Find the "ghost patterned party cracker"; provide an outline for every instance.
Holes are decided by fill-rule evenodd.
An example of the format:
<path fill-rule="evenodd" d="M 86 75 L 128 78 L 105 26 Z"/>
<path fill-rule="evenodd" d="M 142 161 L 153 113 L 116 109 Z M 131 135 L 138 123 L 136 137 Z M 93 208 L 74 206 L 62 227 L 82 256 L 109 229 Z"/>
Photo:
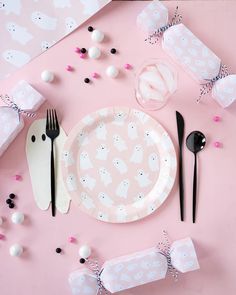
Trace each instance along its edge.
<path fill-rule="evenodd" d="M 26 81 L 22 80 L 11 90 L 10 96 L 6 96 L 2 95 L 1 98 L 4 101 L 5 105 L 0 107 L 0 157 L 15 138 L 22 129 L 24 125 L 23 115 L 34 117 L 34 113 L 45 100 L 43 96 L 35 89 L 29 84 Z"/>
<path fill-rule="evenodd" d="M 173 242 L 171 246 L 165 231 L 164 233 L 165 237 L 164 242 L 161 242 L 155 247 L 127 255 L 119 257 L 106 261 L 100 269 L 99 265 L 97 261 L 86 259 L 82 262 L 88 267 L 84 267 L 71 273 L 69 277 L 69 282 L 71 289 L 73 295 L 81 295 L 88 294 L 92 295 L 101 294 L 114 293 L 122 291 L 148 283 L 164 279 L 168 274 L 172 276 L 175 281 L 177 281 L 180 274 L 199 269 L 198 261 L 193 243 L 191 238 L 186 238 Z"/>

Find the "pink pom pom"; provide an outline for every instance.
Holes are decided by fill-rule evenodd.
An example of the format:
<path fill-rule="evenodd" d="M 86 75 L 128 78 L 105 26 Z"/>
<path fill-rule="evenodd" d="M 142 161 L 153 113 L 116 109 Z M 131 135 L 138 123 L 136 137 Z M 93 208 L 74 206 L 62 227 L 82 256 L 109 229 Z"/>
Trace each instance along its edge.
<path fill-rule="evenodd" d="M 76 53 L 80 53 L 80 48 L 78 47 L 76 47 L 75 50 Z"/>
<path fill-rule="evenodd" d="M 215 143 L 214 141 L 214 146 L 217 148 L 219 148 L 223 145 L 219 142 L 217 140 Z"/>
<path fill-rule="evenodd" d="M 1 234 L 0 235 L 0 240 L 4 240 L 5 239 L 5 235 Z"/>
<path fill-rule="evenodd" d="M 69 71 L 73 71 L 73 67 L 69 65 L 67 65 L 66 70 Z"/>
<path fill-rule="evenodd" d="M 68 241 L 71 243 L 75 243 L 76 242 L 76 238 L 72 236 L 70 237 L 69 237 Z"/>
<path fill-rule="evenodd" d="M 133 68 L 132 67 L 130 64 L 126 63 L 124 66 L 124 68 L 128 70 Z"/>
<path fill-rule="evenodd" d="M 95 72 L 93 74 L 92 72 L 92 77 L 96 79 L 97 78 L 99 78 L 99 74 Z"/>
<path fill-rule="evenodd" d="M 14 180 L 19 181 L 23 180 L 22 179 L 21 175 L 17 175 L 17 174 L 13 176 Z"/>
<path fill-rule="evenodd" d="M 220 116 L 217 116 L 217 115 L 213 117 L 213 120 L 216 122 L 222 121 L 221 120 Z"/>
<path fill-rule="evenodd" d="M 84 53 L 80 53 L 80 55 L 79 55 L 81 59 L 84 59 L 86 55 Z"/>

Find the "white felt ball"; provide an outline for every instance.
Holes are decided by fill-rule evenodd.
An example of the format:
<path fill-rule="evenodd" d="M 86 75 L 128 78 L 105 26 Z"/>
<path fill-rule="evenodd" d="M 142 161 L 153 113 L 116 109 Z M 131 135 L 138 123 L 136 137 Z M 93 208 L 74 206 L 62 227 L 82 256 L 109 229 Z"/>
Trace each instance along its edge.
<path fill-rule="evenodd" d="M 97 59 L 101 56 L 101 52 L 99 48 L 95 47 L 90 47 L 88 50 L 88 54 L 90 58 Z"/>
<path fill-rule="evenodd" d="M 118 68 L 116 68 L 116 67 L 112 65 L 112 66 L 107 67 L 106 72 L 107 76 L 108 76 L 112 78 L 116 78 L 118 76 L 119 72 Z"/>
<path fill-rule="evenodd" d="M 4 218 L 0 217 L 0 227 L 3 223 L 3 219 Z"/>
<path fill-rule="evenodd" d="M 99 43 L 103 41 L 104 37 L 104 33 L 98 30 L 94 30 L 91 35 L 92 42 L 93 41 Z"/>
<path fill-rule="evenodd" d="M 24 214 L 20 212 L 16 212 L 12 214 L 11 219 L 14 224 L 19 224 L 23 223 L 24 219 Z"/>
<path fill-rule="evenodd" d="M 45 82 L 49 82 L 49 83 L 53 81 L 54 79 L 54 74 L 51 72 L 47 70 L 44 70 L 41 74 L 41 79 Z"/>
<path fill-rule="evenodd" d="M 91 255 L 91 249 L 88 245 L 84 245 L 80 247 L 79 252 L 80 257 L 86 259 Z"/>
<path fill-rule="evenodd" d="M 11 256 L 20 256 L 23 252 L 23 248 L 22 246 L 18 244 L 15 244 L 11 246 L 9 252 Z"/>

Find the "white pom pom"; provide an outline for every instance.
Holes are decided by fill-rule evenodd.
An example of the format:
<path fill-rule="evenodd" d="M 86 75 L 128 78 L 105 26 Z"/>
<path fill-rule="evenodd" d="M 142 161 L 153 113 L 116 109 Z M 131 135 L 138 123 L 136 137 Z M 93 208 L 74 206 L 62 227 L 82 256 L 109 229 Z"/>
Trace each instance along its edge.
<path fill-rule="evenodd" d="M 41 78 L 44 82 L 48 82 L 49 83 L 53 81 L 54 79 L 54 74 L 51 72 L 47 70 L 44 70 L 41 74 Z"/>
<path fill-rule="evenodd" d="M 20 212 L 16 212 L 12 214 L 11 219 L 14 224 L 19 224 L 23 223 L 24 219 L 24 214 Z"/>
<path fill-rule="evenodd" d="M 93 41 L 99 43 L 103 41 L 104 37 L 104 33 L 98 30 L 94 30 L 91 35 L 92 42 Z"/>
<path fill-rule="evenodd" d="M 100 49 L 96 47 L 90 47 L 88 51 L 88 54 L 90 58 L 97 59 L 100 57 L 101 53 Z"/>
<path fill-rule="evenodd" d="M 91 255 L 91 249 L 88 245 L 84 245 L 80 247 L 79 252 L 80 257 L 86 259 Z"/>
<path fill-rule="evenodd" d="M 119 72 L 118 68 L 116 68 L 116 67 L 112 65 L 112 66 L 107 67 L 106 72 L 107 76 L 108 76 L 112 78 L 116 78 L 118 76 Z"/>
<path fill-rule="evenodd" d="M 0 227 L 3 223 L 3 219 L 4 218 L 0 217 Z"/>
<path fill-rule="evenodd" d="M 15 244 L 11 246 L 9 252 L 11 256 L 16 256 L 16 257 L 20 256 L 23 252 L 23 248 L 22 246 L 18 244 Z"/>

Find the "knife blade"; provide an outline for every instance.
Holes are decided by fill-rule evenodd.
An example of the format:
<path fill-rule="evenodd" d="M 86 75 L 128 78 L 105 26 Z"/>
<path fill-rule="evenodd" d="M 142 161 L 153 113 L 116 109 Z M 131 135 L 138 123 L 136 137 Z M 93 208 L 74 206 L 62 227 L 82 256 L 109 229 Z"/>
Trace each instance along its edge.
<path fill-rule="evenodd" d="M 184 196 L 183 177 L 183 159 L 182 150 L 184 134 L 184 126 L 185 128 L 184 120 L 183 116 L 177 111 L 176 112 L 176 116 L 177 128 L 179 147 L 179 192 L 180 210 L 180 215 L 181 221 L 184 221 Z"/>

